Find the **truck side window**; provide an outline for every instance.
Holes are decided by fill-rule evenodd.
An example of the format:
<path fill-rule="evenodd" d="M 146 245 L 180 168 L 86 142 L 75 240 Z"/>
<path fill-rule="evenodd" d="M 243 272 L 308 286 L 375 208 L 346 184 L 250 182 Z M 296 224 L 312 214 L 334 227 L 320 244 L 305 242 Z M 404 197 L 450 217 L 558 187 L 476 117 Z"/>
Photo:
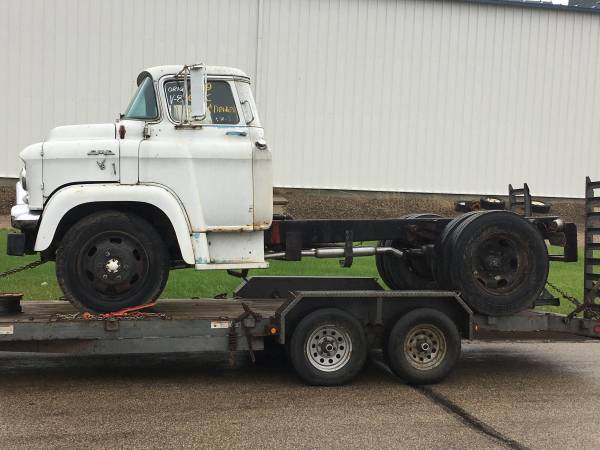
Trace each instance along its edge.
<path fill-rule="evenodd" d="M 209 80 L 207 83 L 207 107 L 209 113 L 203 122 L 205 124 L 239 124 L 239 117 L 236 105 L 229 83 L 225 81 Z M 179 80 L 169 80 L 164 83 L 165 94 L 167 102 L 167 108 L 171 118 L 178 123 L 181 119 L 183 98 L 184 96 L 184 88 L 183 81 Z"/>
<path fill-rule="evenodd" d="M 251 87 L 249 82 L 241 81 L 236 81 L 235 83 L 239 98 L 247 125 L 261 127 L 260 122 L 256 105 L 253 96 Z M 244 109 L 244 102 L 248 102 L 247 103 L 250 109 L 250 115 L 246 118 L 246 112 Z"/>
<path fill-rule="evenodd" d="M 158 116 L 158 111 L 153 83 L 151 77 L 146 77 L 139 86 L 130 103 L 124 115 L 124 118 L 129 119 L 138 119 L 147 120 L 156 119 Z"/>

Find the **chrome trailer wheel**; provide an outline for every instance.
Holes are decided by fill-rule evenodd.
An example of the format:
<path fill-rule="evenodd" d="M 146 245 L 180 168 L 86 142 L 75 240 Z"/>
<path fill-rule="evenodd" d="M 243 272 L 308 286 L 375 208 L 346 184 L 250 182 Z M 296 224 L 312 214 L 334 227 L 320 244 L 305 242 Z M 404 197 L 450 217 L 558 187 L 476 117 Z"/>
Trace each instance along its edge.
<path fill-rule="evenodd" d="M 294 329 L 288 344 L 288 349 L 291 362 L 298 375 L 308 384 L 325 386 L 338 385 L 348 382 L 358 374 L 364 365 L 367 354 L 367 341 L 365 331 L 363 327 L 354 316 L 342 310 L 335 308 L 322 308 L 312 312 L 302 319 Z"/>
<path fill-rule="evenodd" d="M 316 369 L 326 372 L 333 372 L 339 370 L 350 362 L 352 351 L 352 338 L 347 330 L 335 324 L 328 324 L 315 329 L 307 339 L 305 351 L 307 359 Z"/>

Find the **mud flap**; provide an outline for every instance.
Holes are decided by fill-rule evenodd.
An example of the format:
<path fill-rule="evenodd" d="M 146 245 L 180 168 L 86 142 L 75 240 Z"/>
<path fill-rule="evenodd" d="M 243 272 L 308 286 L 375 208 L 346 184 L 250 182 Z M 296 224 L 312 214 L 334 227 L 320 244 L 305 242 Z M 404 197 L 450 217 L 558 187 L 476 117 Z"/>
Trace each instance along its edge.
<path fill-rule="evenodd" d="M 26 238 L 25 234 L 19 233 L 9 233 L 7 236 L 7 255 L 12 256 L 24 256 L 25 252 Z"/>

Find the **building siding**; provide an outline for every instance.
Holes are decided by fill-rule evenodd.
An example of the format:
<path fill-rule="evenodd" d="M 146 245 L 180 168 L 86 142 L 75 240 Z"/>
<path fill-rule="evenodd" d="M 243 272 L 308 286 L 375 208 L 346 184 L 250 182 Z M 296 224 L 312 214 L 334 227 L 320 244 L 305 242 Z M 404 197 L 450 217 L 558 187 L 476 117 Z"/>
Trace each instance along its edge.
<path fill-rule="evenodd" d="M 350 0 L 82 1 L 0 0 L 0 58 L 8 64 L 0 76 L 9 108 L 0 109 L 0 176 L 15 176 L 19 171 L 18 151 L 29 143 L 41 140 L 51 127 L 62 124 L 111 121 L 124 109 L 134 88 L 137 73 L 145 67 L 170 63 L 203 62 L 241 67 L 254 79 L 259 108 L 274 155 L 276 186 L 287 187 L 438 193 L 505 193 L 507 184 L 528 182 L 536 195 L 582 197 L 584 175 L 600 178 L 600 104 L 598 100 L 600 45 L 600 14 L 454 1 L 404 0 Z"/>

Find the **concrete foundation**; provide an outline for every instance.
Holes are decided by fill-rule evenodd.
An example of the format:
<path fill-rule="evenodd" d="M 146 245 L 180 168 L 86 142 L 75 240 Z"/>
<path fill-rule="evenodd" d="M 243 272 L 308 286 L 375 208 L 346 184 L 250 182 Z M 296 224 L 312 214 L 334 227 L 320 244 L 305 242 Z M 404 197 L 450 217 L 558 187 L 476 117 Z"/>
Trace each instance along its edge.
<path fill-rule="evenodd" d="M 453 216 L 459 214 L 454 209 L 454 203 L 459 200 L 478 200 L 480 196 L 457 194 L 431 194 L 352 191 L 275 188 L 275 194 L 288 200 L 286 212 L 296 218 L 386 218 L 397 217 L 411 213 L 425 213 L 429 212 L 445 216 Z M 582 228 L 584 220 L 584 199 L 553 198 L 539 197 L 538 199 L 552 204 L 551 214 L 560 216 L 565 220 L 575 222 Z M 508 203 L 508 197 L 502 198 Z"/>

